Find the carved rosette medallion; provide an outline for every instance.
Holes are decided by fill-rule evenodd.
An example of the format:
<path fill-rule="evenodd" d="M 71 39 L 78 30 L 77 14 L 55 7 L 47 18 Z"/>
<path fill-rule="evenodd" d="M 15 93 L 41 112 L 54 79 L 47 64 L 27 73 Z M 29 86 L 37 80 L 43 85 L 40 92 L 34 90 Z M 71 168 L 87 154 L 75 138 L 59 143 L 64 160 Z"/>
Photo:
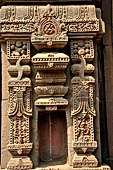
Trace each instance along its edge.
<path fill-rule="evenodd" d="M 23 169 L 31 169 L 32 167 L 32 162 L 31 162 L 29 157 L 27 157 L 32 148 L 32 143 L 30 143 L 30 125 L 29 120 L 32 115 L 31 102 L 31 80 L 28 78 L 23 78 L 23 74 L 25 76 L 30 74 L 30 69 L 29 65 L 24 65 L 30 62 L 30 49 L 29 42 L 24 41 L 18 41 L 14 40 L 16 41 L 8 41 L 7 44 L 7 57 L 11 65 L 9 66 L 8 71 L 11 77 L 11 78 L 8 83 L 9 91 L 9 107 L 8 114 L 10 121 L 10 136 L 9 143 L 7 146 L 8 149 L 13 156 L 8 164 L 7 169 L 15 169 L 16 167 L 20 168 L 21 164 L 22 164 Z M 17 162 L 21 162 L 18 167 Z"/>
<path fill-rule="evenodd" d="M 50 37 L 55 36 L 58 32 L 58 25 L 55 19 L 52 15 L 53 15 L 52 12 L 52 10 L 50 9 L 48 9 L 48 12 L 41 21 L 41 27 L 42 35 L 44 35 Z"/>
<path fill-rule="evenodd" d="M 42 18 L 38 19 L 36 19 L 35 30 L 32 34 L 31 39 L 32 43 L 35 47 L 36 49 L 45 48 L 62 48 L 67 44 L 68 38 L 66 34 L 67 33 L 67 29 L 65 24 L 61 22 L 58 18 L 56 20 L 56 13 L 55 9 L 51 9 L 53 8 L 49 5 L 48 4 L 43 13 Z"/>
<path fill-rule="evenodd" d="M 92 153 L 97 147 L 97 143 L 94 139 L 94 117 L 96 116 L 96 112 L 94 106 L 94 91 L 95 79 L 91 76 L 90 75 L 94 70 L 94 66 L 88 62 L 91 62 L 94 58 L 94 51 L 93 40 L 75 40 L 71 41 L 71 56 L 72 60 L 75 64 L 72 65 L 71 70 L 72 68 L 72 73 L 75 74 L 75 78 L 74 76 L 71 81 L 72 91 L 72 99 L 71 115 L 73 119 L 73 129 L 74 133 L 73 148 L 75 149 L 76 153 L 73 159 L 73 166 L 74 168 L 81 167 L 97 167 L 98 163 L 97 159 L 95 157 Z"/>

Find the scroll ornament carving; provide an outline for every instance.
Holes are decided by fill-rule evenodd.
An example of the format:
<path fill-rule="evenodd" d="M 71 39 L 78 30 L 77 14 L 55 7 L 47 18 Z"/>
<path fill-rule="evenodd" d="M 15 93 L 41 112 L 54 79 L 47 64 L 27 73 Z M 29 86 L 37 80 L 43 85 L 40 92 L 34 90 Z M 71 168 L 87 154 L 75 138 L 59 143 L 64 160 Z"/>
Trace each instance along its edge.
<path fill-rule="evenodd" d="M 96 115 L 96 112 L 94 106 L 94 91 L 95 79 L 91 76 L 90 75 L 94 70 L 94 65 L 88 63 L 93 60 L 94 56 L 94 52 L 93 41 L 91 40 L 74 40 L 76 41 L 71 41 L 71 53 L 72 61 L 76 63 L 72 65 L 72 73 L 75 74 L 75 78 L 74 76 L 71 81 L 72 91 L 72 99 L 71 115 L 73 119 L 73 128 L 74 134 L 73 147 L 77 153 L 77 155 L 75 154 L 73 158 L 73 166 L 74 168 L 81 167 L 97 167 L 98 163 L 97 159 L 95 157 L 92 153 L 97 147 L 97 143 L 94 139 L 94 120 L 93 120 Z"/>
<path fill-rule="evenodd" d="M 15 41 L 8 41 L 7 44 L 8 44 L 7 49 L 7 57 L 9 61 L 11 64 L 8 69 L 8 71 L 11 76 L 11 78 L 8 83 L 9 91 L 9 104 L 8 115 L 10 119 L 10 134 L 9 143 L 7 146 L 8 149 L 13 156 L 9 162 L 7 168 L 8 169 L 13 169 L 17 168 L 19 170 L 21 163 L 24 170 L 25 169 L 31 169 L 32 167 L 32 163 L 28 157 L 27 156 L 31 150 L 32 148 L 32 143 L 30 143 L 30 128 L 29 119 L 32 115 L 31 102 L 31 81 L 28 77 L 24 78 L 23 77 L 24 74 L 25 76 L 30 74 L 30 68 L 28 65 L 24 65 L 29 62 L 30 58 L 30 52 L 28 48 L 29 46 L 29 42 Z M 16 162 L 22 162 L 18 165 L 17 166 L 18 163 Z"/>

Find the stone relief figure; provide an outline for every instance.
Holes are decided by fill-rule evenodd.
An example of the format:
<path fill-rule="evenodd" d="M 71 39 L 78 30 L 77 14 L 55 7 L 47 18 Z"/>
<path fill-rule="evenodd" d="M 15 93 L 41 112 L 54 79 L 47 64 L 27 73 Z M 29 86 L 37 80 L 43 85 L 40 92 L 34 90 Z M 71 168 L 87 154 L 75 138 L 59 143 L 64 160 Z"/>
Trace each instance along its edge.
<path fill-rule="evenodd" d="M 82 117 L 78 117 L 79 124 L 78 125 L 79 132 L 78 137 L 78 141 L 82 141 L 80 142 L 85 141 L 89 141 L 90 139 L 90 127 L 88 125 L 90 121 L 90 119 L 89 115 L 86 114 L 88 113 L 84 113 L 83 112 Z"/>

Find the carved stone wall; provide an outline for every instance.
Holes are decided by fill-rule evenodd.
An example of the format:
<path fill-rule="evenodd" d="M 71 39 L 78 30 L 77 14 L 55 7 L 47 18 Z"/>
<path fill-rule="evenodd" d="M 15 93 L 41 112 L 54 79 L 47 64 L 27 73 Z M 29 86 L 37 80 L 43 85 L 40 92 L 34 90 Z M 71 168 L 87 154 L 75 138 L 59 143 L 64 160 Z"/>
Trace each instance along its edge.
<path fill-rule="evenodd" d="M 40 166 L 39 151 L 35 156 L 35 162 L 34 159 L 34 150 L 31 155 L 31 150 L 35 148 L 35 143 L 31 139 L 33 138 L 33 134 L 36 135 L 38 148 L 40 147 L 38 137 L 39 137 L 37 128 L 39 123 L 37 118 L 37 126 L 34 121 L 33 130 L 31 127 L 31 119 L 34 120 L 38 116 L 38 112 L 41 111 L 45 112 L 47 111 L 52 112 L 57 111 L 60 115 L 60 110 L 66 111 L 67 125 L 68 153 L 67 164 L 57 168 L 64 169 L 64 168 L 73 169 L 79 168 L 88 169 L 102 169 L 100 170 L 111 169 L 107 166 L 101 166 L 100 164 L 101 160 L 94 154 L 94 151 L 100 149 L 100 140 L 96 141 L 96 132 L 95 128 L 99 128 L 98 120 L 95 124 L 95 117 L 99 115 L 97 106 L 96 95 L 97 88 L 98 83 L 96 84 L 98 76 L 95 72 L 97 66 L 95 61 L 97 50 L 96 52 L 95 44 L 96 40 L 99 40 L 104 32 L 104 24 L 101 18 L 101 11 L 93 5 L 65 5 L 53 6 L 49 5 L 43 6 L 39 5 L 21 6 L 1 6 L 0 13 L 0 21 L 1 42 L 6 44 L 7 48 L 7 60 L 10 64 L 6 70 L 10 77 L 7 84 L 9 96 L 8 104 L 7 117 L 9 117 L 9 123 L 10 125 L 7 149 L 11 154 L 12 156 L 9 162 L 7 162 L 7 169 L 14 170 L 29 170 Z M 37 166 L 32 164 L 37 161 Z M 72 78 L 68 79 L 68 75 Z"/>

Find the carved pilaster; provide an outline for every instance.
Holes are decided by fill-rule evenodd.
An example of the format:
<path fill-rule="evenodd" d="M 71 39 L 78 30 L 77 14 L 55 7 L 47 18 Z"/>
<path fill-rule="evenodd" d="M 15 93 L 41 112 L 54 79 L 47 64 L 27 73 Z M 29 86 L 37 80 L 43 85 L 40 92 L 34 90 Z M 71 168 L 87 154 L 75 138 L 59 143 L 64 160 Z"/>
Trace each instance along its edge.
<path fill-rule="evenodd" d="M 81 167 L 81 168 L 85 167 L 89 167 L 91 168 L 96 167 L 98 166 L 98 162 L 96 158 L 92 153 L 97 147 L 97 143 L 94 139 L 94 118 L 96 115 L 96 111 L 94 105 L 94 94 L 95 78 L 89 75 L 93 73 L 95 68 L 94 67 L 91 63 L 94 58 L 94 51 L 93 40 L 77 40 L 79 39 L 71 41 L 71 58 L 74 63 L 71 68 L 72 72 L 75 76 L 73 77 L 71 81 L 72 91 L 72 100 L 71 115 L 73 119 L 73 126 L 74 136 L 73 147 L 76 153 L 73 159 L 73 167 L 76 168 Z"/>
<path fill-rule="evenodd" d="M 26 77 L 30 74 L 30 67 L 28 64 L 30 60 L 30 42 L 28 41 L 18 41 L 14 40 L 16 41 L 7 41 L 7 58 L 10 64 L 11 64 L 8 69 L 9 75 L 10 73 L 11 78 L 8 83 L 9 91 L 9 105 L 8 114 L 10 121 L 10 136 L 9 143 L 7 147 L 9 151 L 13 156 L 9 162 L 7 166 L 7 170 L 12 169 L 19 169 L 17 170 L 24 169 L 31 169 L 32 167 L 32 163 L 30 159 L 27 155 L 28 155 L 32 148 L 32 143 L 30 143 L 30 120 L 29 120 L 32 115 L 31 102 L 30 95 L 31 97 L 31 81 L 30 79 Z"/>

